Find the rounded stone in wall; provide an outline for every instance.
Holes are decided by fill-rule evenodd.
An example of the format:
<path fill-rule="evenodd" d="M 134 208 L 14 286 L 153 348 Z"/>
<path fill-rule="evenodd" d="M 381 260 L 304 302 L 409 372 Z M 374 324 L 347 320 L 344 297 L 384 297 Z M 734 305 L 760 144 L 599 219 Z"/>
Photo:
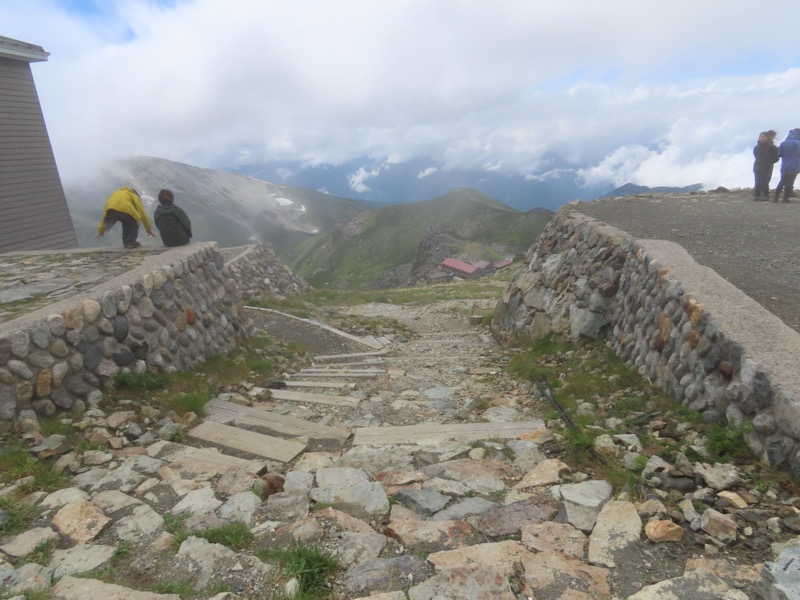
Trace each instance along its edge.
<path fill-rule="evenodd" d="M 157 308 L 163 308 L 166 303 L 166 297 L 162 290 L 156 290 L 151 294 L 150 298 L 153 304 Z"/>
<path fill-rule="evenodd" d="M 59 338 L 53 341 L 53 342 L 50 346 L 49 351 L 54 357 L 61 358 L 65 358 L 69 353 L 69 349 L 65 341 Z"/>
<path fill-rule="evenodd" d="M 97 367 L 100 361 L 104 356 L 102 348 L 98 345 L 91 346 L 85 351 L 83 359 L 83 365 L 86 370 L 92 371 Z"/>
<path fill-rule="evenodd" d="M 84 382 L 85 382 L 92 388 L 99 388 L 101 384 L 99 377 L 95 374 L 90 372 L 85 372 L 82 374 Z M 87 390 L 87 394 L 83 394 L 82 396 L 86 396 L 89 392 Z"/>
<path fill-rule="evenodd" d="M 113 333 L 114 339 L 118 342 L 124 341 L 128 334 L 129 330 L 129 325 L 128 320 L 125 316 L 121 315 L 116 315 L 112 321 L 113 329 Z"/>
<path fill-rule="evenodd" d="M 79 397 L 84 397 L 90 392 L 90 386 L 78 375 L 74 375 L 66 379 L 65 388 L 71 393 Z"/>
<path fill-rule="evenodd" d="M 35 411 L 42 416 L 49 417 L 54 415 L 56 411 L 56 406 L 51 400 L 47 399 L 41 399 L 33 402 L 32 405 Z"/>
<path fill-rule="evenodd" d="M 49 346 L 52 336 L 50 328 L 44 321 L 35 321 L 28 329 L 28 333 L 32 342 L 41 349 L 45 349 Z"/>
<path fill-rule="evenodd" d="M 11 333 L 10 335 L 11 353 L 18 358 L 24 358 L 28 355 L 30 343 L 30 339 L 27 332 L 18 330 Z"/>
<path fill-rule="evenodd" d="M 100 303 L 101 309 L 104 316 L 110 319 L 112 317 L 117 313 L 117 304 L 115 294 L 113 291 L 108 291 L 103 294 Z"/>
<path fill-rule="evenodd" d="M 120 366 L 124 366 L 129 364 L 133 362 L 136 358 L 133 352 L 126 346 L 122 346 L 113 354 L 113 359 L 116 364 Z"/>
<path fill-rule="evenodd" d="M 146 341 L 141 343 L 131 344 L 130 347 L 132 352 L 135 358 L 139 360 L 146 360 L 149 350 L 149 345 Z"/>
<path fill-rule="evenodd" d="M 100 337 L 100 333 L 96 325 L 90 325 L 84 329 L 83 334 L 83 339 L 87 342 L 91 344 L 95 343 Z"/>
<path fill-rule="evenodd" d="M 46 319 L 47 324 L 50 329 L 51 333 L 56 336 L 60 336 L 64 334 L 66 330 L 65 318 L 60 314 L 50 314 Z"/>
<path fill-rule="evenodd" d="M 86 323 L 93 323 L 99 316 L 102 310 L 100 303 L 92 299 L 87 299 L 82 302 L 83 309 L 84 319 Z"/>
<path fill-rule="evenodd" d="M 16 413 L 17 403 L 13 388 L 10 386 L 0 384 L 0 419 L 5 420 L 12 419 Z"/>
<path fill-rule="evenodd" d="M 66 410 L 71 409 L 74 403 L 74 399 L 65 389 L 61 388 L 57 388 L 52 391 L 51 396 L 52 401 L 59 407 Z"/>

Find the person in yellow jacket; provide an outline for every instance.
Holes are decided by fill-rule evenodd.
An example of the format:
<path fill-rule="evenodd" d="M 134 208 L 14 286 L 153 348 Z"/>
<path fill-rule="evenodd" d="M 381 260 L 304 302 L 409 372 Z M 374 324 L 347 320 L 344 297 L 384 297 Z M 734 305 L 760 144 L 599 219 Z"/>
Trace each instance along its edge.
<path fill-rule="evenodd" d="M 106 231 L 112 228 L 115 223 L 120 222 L 122 227 L 122 240 L 124 248 L 137 248 L 142 245 L 137 241 L 140 221 L 142 223 L 150 236 L 155 237 L 149 218 L 142 205 L 139 195 L 133 188 L 120 188 L 109 196 L 104 207 L 103 216 L 99 224 L 97 237 L 103 237 Z"/>

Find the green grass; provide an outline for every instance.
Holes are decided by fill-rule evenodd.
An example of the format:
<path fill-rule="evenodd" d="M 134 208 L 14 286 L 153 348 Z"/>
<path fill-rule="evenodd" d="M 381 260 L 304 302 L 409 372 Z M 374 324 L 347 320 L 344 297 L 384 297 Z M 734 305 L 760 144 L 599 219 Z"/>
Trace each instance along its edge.
<path fill-rule="evenodd" d="M 23 557 L 20 562 L 15 566 L 19 567 L 21 564 L 34 563 L 45 566 L 48 565 L 52 557 L 55 545 L 53 540 L 48 540 L 38 543 L 31 552 Z"/>
<path fill-rule="evenodd" d="M 247 525 L 242 522 L 236 522 L 192 533 L 192 535 L 205 539 L 211 543 L 221 544 L 237 551 L 241 550 L 249 546 L 253 539 L 253 535 Z"/>
<path fill-rule="evenodd" d="M 145 373 L 141 374 L 125 373 L 119 373 L 115 378 L 114 383 L 115 387 L 121 390 L 150 391 L 163 389 L 169 384 L 170 377 L 167 373 Z"/>
<path fill-rule="evenodd" d="M 68 486 L 68 477 L 54 468 L 52 461 L 40 460 L 33 456 L 28 449 L 21 446 L 17 440 L 5 440 L 0 451 L 0 482 L 11 483 L 23 478 L 32 477 L 32 480 L 25 483 L 19 489 L 20 494 L 38 490 L 51 491 Z"/>
<path fill-rule="evenodd" d="M 326 580 L 339 569 L 339 563 L 335 557 L 313 546 L 307 545 L 297 545 L 287 549 L 275 549 L 259 552 L 260 557 L 271 561 L 275 560 L 280 564 L 284 576 L 288 579 L 297 577 L 299 584 L 299 594 L 294 598 L 307 599 L 323 597 L 326 590 L 325 585 Z"/>
<path fill-rule="evenodd" d="M 0 527 L 0 532 L 4 535 L 12 535 L 20 532 L 26 529 L 33 521 L 37 515 L 37 511 L 34 506 L 8 497 L 2 497 L 0 500 L 0 508 L 7 513 L 9 518 Z"/>
<path fill-rule="evenodd" d="M 162 406 L 169 410 L 174 410 L 177 414 L 181 415 L 192 412 L 201 417 L 205 415 L 205 405 L 211 400 L 212 396 L 210 391 L 204 392 L 188 392 L 178 394 L 165 400 Z"/>
<path fill-rule="evenodd" d="M 712 424 L 708 429 L 706 433 L 707 442 L 706 447 L 709 453 L 711 460 L 717 462 L 738 462 L 747 460 L 752 458 L 749 448 L 744 438 L 745 434 L 750 430 L 751 424 L 747 423 L 739 427 L 726 427 L 716 424 Z"/>

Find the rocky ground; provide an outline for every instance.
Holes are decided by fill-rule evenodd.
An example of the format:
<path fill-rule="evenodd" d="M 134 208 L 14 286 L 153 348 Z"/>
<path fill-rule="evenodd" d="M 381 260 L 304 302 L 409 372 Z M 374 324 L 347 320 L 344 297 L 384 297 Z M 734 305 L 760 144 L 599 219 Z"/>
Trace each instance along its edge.
<path fill-rule="evenodd" d="M 68 422 L 90 443 L 70 448 L 59 435 L 43 436 L 31 414 L 18 424 L 23 440 L 39 460 L 49 460 L 70 476 L 66 487 L 55 491 L 28 491 L 24 481 L 9 481 L 0 491 L 0 520 L 6 532 L 23 504 L 31 512 L 25 528 L 0 540 L 0 598 L 39 588 L 54 599 L 287 598 L 296 581 L 272 551 L 301 542 L 335 556 L 340 568 L 324 583 L 328 598 L 371 600 L 669 598 L 800 598 L 800 500 L 791 487 L 764 483 L 750 476 L 756 465 L 711 464 L 680 455 L 670 464 L 643 445 L 646 440 L 683 437 L 703 456 L 703 425 L 683 422 L 666 412 L 632 411 L 626 419 L 598 419 L 593 451 L 626 468 L 642 483 L 634 494 L 616 489 L 593 466 L 569 463 L 563 421 L 547 420 L 515 439 L 413 441 L 388 446 L 356 445 L 352 437 L 345 441 L 302 439 L 309 447 L 289 463 L 267 461 L 267 469 L 215 466 L 203 461 L 198 450 L 176 461 L 184 445 L 198 446 L 180 432 L 199 420 L 191 414 L 180 416 L 118 398 L 115 404 L 101 405 Z M 341 319 L 343 312 L 388 325 L 378 332 L 391 340 L 380 377 L 357 380 L 355 388 L 337 392 L 359 402 L 356 407 L 276 401 L 264 390 L 267 376 L 255 376 L 219 393 L 221 398 L 318 423 L 357 431 L 364 427 L 487 422 L 500 425 L 544 419 L 553 410 L 529 382 L 516 381 L 503 371 L 515 350 L 498 346 L 479 318 L 492 307 L 464 300 L 430 305 L 372 304 L 321 313 L 318 318 L 359 331 L 358 321 Z M 279 363 L 281 377 L 309 364 L 314 355 L 362 352 L 368 349 L 328 331 L 261 311 L 252 313 L 257 325 L 273 338 L 307 348 L 311 355 L 290 357 Z M 206 533 L 227 524 L 244 524 L 244 532 L 217 539 Z M 599 412 L 604 398 L 587 398 L 582 410 Z"/>

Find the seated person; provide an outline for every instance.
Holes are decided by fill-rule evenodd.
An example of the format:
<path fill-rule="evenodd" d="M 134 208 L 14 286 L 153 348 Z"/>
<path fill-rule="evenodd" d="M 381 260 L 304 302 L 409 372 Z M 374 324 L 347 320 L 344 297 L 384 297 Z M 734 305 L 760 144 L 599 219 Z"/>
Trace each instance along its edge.
<path fill-rule="evenodd" d="M 154 212 L 154 222 L 159 231 L 162 241 L 166 247 L 172 247 L 189 244 L 192 236 L 191 224 L 189 219 L 185 212 L 180 208 L 174 205 L 174 195 L 170 190 L 162 189 L 158 195 L 159 205 Z"/>

